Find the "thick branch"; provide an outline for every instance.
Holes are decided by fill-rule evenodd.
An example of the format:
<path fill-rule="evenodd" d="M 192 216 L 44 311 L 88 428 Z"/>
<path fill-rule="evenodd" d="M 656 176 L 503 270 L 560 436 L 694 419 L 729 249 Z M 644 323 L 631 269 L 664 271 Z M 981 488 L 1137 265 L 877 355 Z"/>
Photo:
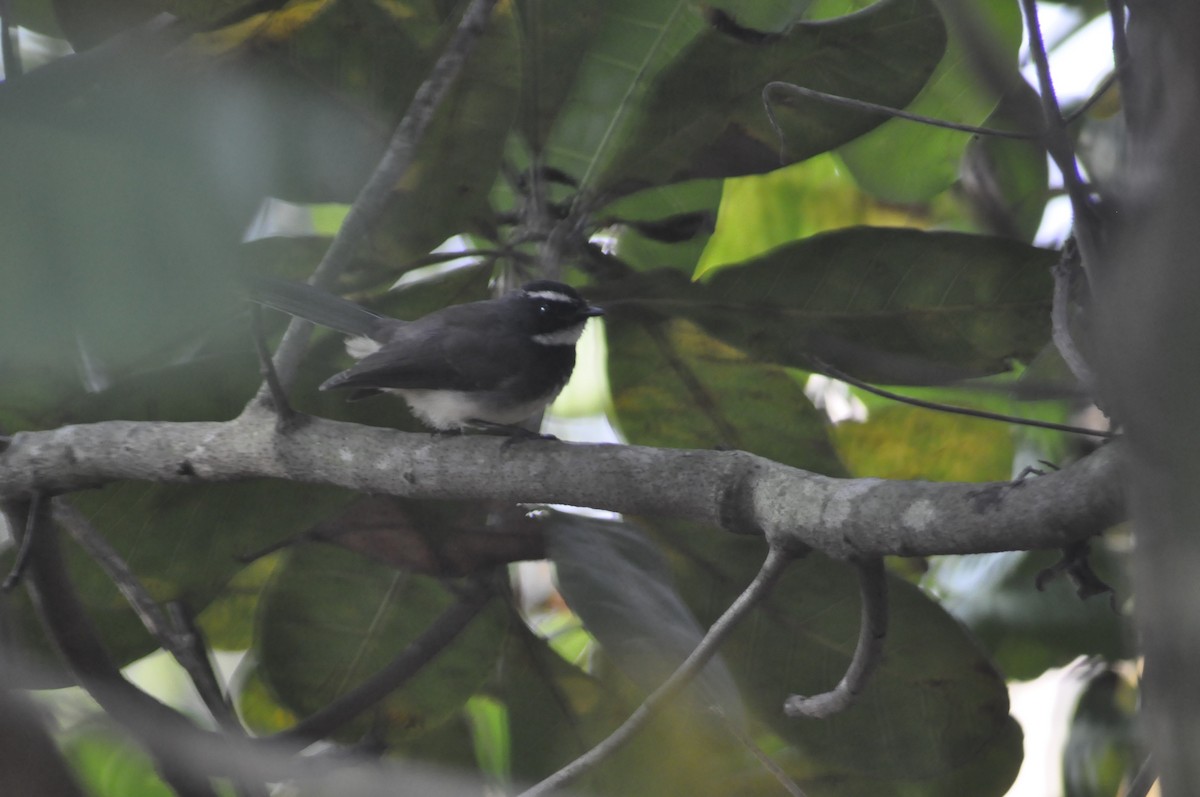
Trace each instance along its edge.
<path fill-rule="evenodd" d="M 537 439 L 506 446 L 506 439 L 483 436 L 444 437 L 314 419 L 287 435 L 276 434 L 273 415 L 259 411 L 225 423 L 106 422 L 18 434 L 0 457 L 0 498 L 22 498 L 40 491 L 56 494 L 127 480 L 167 483 L 198 483 L 270 478 L 338 485 L 365 492 L 419 498 L 558 503 L 705 522 L 739 533 L 760 533 L 776 545 L 808 545 L 840 559 L 876 555 L 929 555 L 1061 547 L 1099 532 L 1124 518 L 1124 494 L 1118 471 L 1122 443 L 1112 443 L 1063 471 L 1017 483 L 975 484 L 828 478 L 741 452 L 662 449 L 634 446 L 568 444 Z"/>

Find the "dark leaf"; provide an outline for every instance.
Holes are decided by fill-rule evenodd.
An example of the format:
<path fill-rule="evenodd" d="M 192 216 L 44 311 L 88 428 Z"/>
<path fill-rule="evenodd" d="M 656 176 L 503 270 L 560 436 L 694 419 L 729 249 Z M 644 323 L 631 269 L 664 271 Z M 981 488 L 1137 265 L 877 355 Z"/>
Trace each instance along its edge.
<path fill-rule="evenodd" d="M 673 3 L 629 8 L 614 3 L 579 72 L 576 87 L 551 135 L 548 149 L 555 165 L 579 177 L 583 185 L 604 195 L 628 193 L 639 188 L 684 180 L 765 172 L 842 144 L 879 124 L 882 119 L 815 102 L 799 105 L 777 104 L 776 111 L 784 132 L 785 157 L 781 162 L 779 137 L 771 128 L 760 97 L 763 86 L 772 79 L 797 83 L 822 91 L 902 107 L 918 92 L 942 56 L 946 33 L 936 10 L 922 0 L 885 0 L 862 13 L 825 23 L 797 23 L 776 40 L 750 42 L 719 30 Z"/>
<path fill-rule="evenodd" d="M 742 265 L 722 269 L 702 283 L 690 283 L 673 271 L 644 275 L 597 289 L 596 296 L 613 319 L 683 317 L 700 324 L 708 333 L 738 348 L 756 360 L 819 370 L 822 363 L 864 380 L 890 384 L 932 384 L 1008 371 L 1012 361 L 1032 358 L 1049 339 L 1050 268 L 1058 254 L 1008 240 L 952 233 L 928 233 L 903 229 L 853 228 L 786 245 Z"/>
<path fill-rule="evenodd" d="M 456 599 L 436 579 L 403 573 L 352 553 L 322 546 L 300 546 L 289 551 L 263 596 L 258 621 L 257 651 L 265 682 L 279 701 L 300 716 L 308 715 L 371 676 L 402 651 L 406 645 Z M 371 727 L 394 739 L 420 733 L 445 721 L 476 691 L 494 667 L 507 632 L 508 613 L 498 600 L 482 613 L 452 643 L 405 684 L 376 707 L 337 734 L 338 739 L 355 739 Z"/>

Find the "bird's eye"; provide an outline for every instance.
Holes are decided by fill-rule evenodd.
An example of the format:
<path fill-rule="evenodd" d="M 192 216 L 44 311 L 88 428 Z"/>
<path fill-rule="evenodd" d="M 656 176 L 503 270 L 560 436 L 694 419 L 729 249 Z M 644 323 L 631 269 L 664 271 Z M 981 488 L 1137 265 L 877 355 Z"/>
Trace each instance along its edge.
<path fill-rule="evenodd" d="M 544 315 L 548 314 L 550 309 L 548 303 L 543 301 L 538 303 L 538 311 L 540 315 Z"/>

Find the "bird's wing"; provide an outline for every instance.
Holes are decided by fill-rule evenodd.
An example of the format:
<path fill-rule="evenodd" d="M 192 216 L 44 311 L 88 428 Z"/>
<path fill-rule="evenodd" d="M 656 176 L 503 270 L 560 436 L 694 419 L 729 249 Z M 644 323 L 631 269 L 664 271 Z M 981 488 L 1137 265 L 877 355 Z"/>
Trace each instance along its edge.
<path fill-rule="evenodd" d="M 389 326 L 374 337 L 382 344 L 380 350 L 365 357 L 352 367 L 330 378 L 320 388 L 325 389 L 346 387 L 375 388 L 465 390 L 480 391 L 495 389 L 525 367 L 524 356 L 512 350 L 512 339 L 502 327 L 503 316 L 485 303 L 455 306 L 417 321 Z"/>

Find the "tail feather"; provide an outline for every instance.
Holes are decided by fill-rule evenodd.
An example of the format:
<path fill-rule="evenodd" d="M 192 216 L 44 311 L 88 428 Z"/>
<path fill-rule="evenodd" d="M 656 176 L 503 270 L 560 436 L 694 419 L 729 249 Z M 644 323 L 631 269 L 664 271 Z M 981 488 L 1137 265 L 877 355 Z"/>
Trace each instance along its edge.
<path fill-rule="evenodd" d="M 255 277 L 251 284 L 251 298 L 259 303 L 350 335 L 367 335 L 374 329 L 381 316 L 357 304 L 317 287 L 308 284 L 270 277 Z"/>

